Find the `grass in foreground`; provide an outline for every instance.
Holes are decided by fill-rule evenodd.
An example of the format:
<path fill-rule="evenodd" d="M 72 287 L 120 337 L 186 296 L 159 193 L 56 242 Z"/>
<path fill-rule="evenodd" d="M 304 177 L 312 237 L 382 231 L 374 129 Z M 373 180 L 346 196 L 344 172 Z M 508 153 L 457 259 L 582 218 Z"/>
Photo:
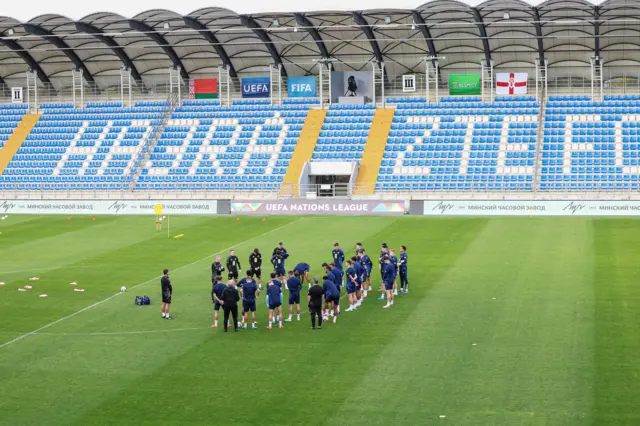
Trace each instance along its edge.
<path fill-rule="evenodd" d="M 0 346 L 69 315 L 73 316 L 0 348 L 0 424 L 289 424 L 348 424 L 565 425 L 640 424 L 637 331 L 640 324 L 636 245 L 640 234 L 637 220 L 551 219 L 457 219 L 324 217 L 251 219 L 188 217 L 172 218 L 173 233 L 185 235 L 177 240 L 155 232 L 151 217 L 74 217 L 11 217 L 0 226 L 0 301 Z M 356 312 L 342 314 L 337 325 L 311 332 L 307 316 L 282 330 L 267 331 L 264 298 L 258 304 L 259 330 L 227 334 L 209 328 L 213 316 L 210 298 L 210 263 L 214 254 L 235 247 L 244 263 L 254 246 L 267 254 L 282 239 L 292 255 L 289 265 L 306 260 L 318 276 L 321 262 L 329 260 L 332 242 L 340 241 L 348 255 L 358 240 L 376 257 L 380 242 L 409 246 L 411 294 L 399 297 L 393 310 L 384 310 L 372 297 Z M 159 275 L 164 266 L 170 268 L 174 287 L 173 322 L 160 319 Z M 153 299 L 150 307 L 134 307 L 133 296 L 147 294 Z M 122 285 L 136 288 L 75 315 L 79 311 L 116 294 Z M 72 280 L 87 292 L 72 292 Z M 232 417 L 222 417 L 230 405 L 235 407 Z M 25 285 L 33 285 L 31 292 L 16 292 Z"/>

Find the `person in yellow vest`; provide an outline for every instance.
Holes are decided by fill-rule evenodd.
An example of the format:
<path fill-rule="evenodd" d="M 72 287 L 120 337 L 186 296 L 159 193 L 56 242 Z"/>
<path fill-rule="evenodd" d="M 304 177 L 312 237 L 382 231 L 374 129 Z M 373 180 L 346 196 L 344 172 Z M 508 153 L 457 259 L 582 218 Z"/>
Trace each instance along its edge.
<path fill-rule="evenodd" d="M 162 225 L 163 221 L 162 216 L 163 212 L 163 208 L 162 204 L 156 204 L 154 207 L 154 212 L 156 219 L 156 228 L 157 232 L 162 230 Z"/>

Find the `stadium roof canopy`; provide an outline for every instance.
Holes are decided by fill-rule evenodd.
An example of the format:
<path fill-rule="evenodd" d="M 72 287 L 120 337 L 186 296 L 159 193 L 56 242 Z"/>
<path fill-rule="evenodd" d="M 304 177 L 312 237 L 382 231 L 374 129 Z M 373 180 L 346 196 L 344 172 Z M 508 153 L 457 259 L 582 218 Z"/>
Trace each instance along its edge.
<path fill-rule="evenodd" d="M 270 64 L 281 64 L 283 76 L 317 74 L 317 60 L 332 57 L 335 70 L 370 70 L 372 61 L 384 61 L 388 79 L 407 73 L 424 73 L 424 57 L 439 57 L 442 73 L 478 71 L 481 59 L 491 59 L 497 69 L 532 70 L 536 59 L 548 60 L 550 74 L 589 73 L 589 57 L 602 56 L 606 66 L 632 71 L 640 64 L 640 0 L 609 0 L 597 5 L 581 0 L 549 0 L 536 6 L 517 0 L 490 0 L 473 7 L 457 1 L 441 0 L 424 4 L 413 9 L 393 9 L 291 13 L 239 14 L 223 8 L 205 8 L 183 15 L 167 10 L 150 10 L 129 18 L 113 13 L 94 13 L 75 21 L 60 15 L 41 15 L 24 23 L 9 17 L 0 17 L 0 83 L 24 78 L 24 73 L 29 69 L 36 71 L 41 82 L 59 87 L 71 85 L 71 68 L 82 70 L 85 80 L 100 87 L 108 87 L 119 83 L 121 66 L 130 68 L 134 80 L 168 80 L 168 67 L 180 67 L 183 79 L 217 75 L 218 66 L 227 65 L 232 76 L 265 75 Z"/>

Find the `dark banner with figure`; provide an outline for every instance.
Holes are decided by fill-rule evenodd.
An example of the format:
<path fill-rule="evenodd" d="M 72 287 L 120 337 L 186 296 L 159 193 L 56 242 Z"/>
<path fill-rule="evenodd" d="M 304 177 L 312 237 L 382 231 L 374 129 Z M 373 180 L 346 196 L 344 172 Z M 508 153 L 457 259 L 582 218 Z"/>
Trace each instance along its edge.
<path fill-rule="evenodd" d="M 246 201 L 237 201 L 235 200 L 231 202 L 231 214 L 254 215 L 303 215 L 307 214 L 320 215 L 403 215 L 405 212 L 405 201 L 395 201 L 391 202 L 367 200 L 302 200 Z"/>

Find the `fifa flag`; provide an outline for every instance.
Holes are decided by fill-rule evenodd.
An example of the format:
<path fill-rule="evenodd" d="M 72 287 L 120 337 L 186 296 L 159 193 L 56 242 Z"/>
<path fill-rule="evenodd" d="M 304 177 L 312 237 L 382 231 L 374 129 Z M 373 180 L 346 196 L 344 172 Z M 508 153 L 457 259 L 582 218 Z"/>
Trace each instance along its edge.
<path fill-rule="evenodd" d="M 196 79 L 194 80 L 190 80 L 189 90 L 190 98 L 193 99 L 214 99 L 218 98 L 218 84 L 217 79 Z"/>
<path fill-rule="evenodd" d="M 527 85 L 528 73 L 496 73 L 496 94 L 503 95 L 512 95 L 527 94 Z"/>

